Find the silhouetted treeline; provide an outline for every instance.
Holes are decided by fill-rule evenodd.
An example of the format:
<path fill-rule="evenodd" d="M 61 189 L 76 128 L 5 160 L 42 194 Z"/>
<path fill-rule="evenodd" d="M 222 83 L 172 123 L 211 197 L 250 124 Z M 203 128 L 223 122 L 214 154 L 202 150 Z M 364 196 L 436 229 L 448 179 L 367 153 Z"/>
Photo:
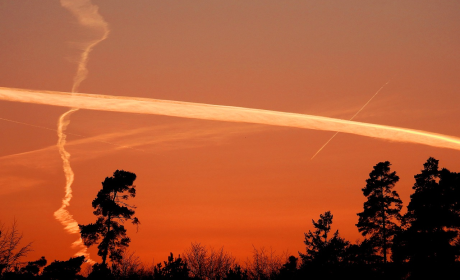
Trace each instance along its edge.
<path fill-rule="evenodd" d="M 364 240 L 353 243 L 341 237 L 338 230 L 332 232 L 333 215 L 330 211 L 320 214 L 318 220 L 312 220 L 312 227 L 304 237 L 305 250 L 297 256 L 288 256 L 261 248 L 254 248 L 252 257 L 240 265 L 233 256 L 222 248 L 218 249 L 208 248 L 195 242 L 183 254 L 176 257 L 171 253 L 164 262 L 148 266 L 142 263 L 136 255 L 126 250 L 130 241 L 122 224 L 127 219 L 138 225 L 139 221 L 133 217 L 135 207 L 125 203 L 128 197 L 135 197 L 134 181 L 137 175 L 122 170 L 107 178 L 93 203 L 97 220 L 94 224 L 80 225 L 83 240 L 88 247 L 97 243 L 102 262 L 82 269 L 84 257 L 75 257 L 65 261 L 54 261 L 49 264 L 45 258 L 26 263 L 20 261 L 31 249 L 31 244 L 19 246 L 22 237 L 14 222 L 11 227 L 0 226 L 0 279 L 111 279 L 115 280 L 130 279 L 162 280 L 171 279 L 218 280 L 349 279 L 458 279 L 460 275 L 460 174 L 438 166 L 438 160 L 429 157 L 420 174 L 416 174 L 411 198 L 405 213 L 401 213 L 403 205 L 395 188 L 399 180 L 388 161 L 379 163 L 373 167 L 362 191 L 366 199 L 356 225 Z"/>

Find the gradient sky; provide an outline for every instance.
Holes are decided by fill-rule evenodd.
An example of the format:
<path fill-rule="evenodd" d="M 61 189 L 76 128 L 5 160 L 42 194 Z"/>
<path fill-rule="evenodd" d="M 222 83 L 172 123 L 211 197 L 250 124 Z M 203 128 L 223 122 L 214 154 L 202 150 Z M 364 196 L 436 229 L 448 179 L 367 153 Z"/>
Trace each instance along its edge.
<path fill-rule="evenodd" d="M 87 93 L 154 98 L 256 108 L 348 119 L 384 84 L 391 81 L 354 120 L 423 130 L 460 137 L 460 36 L 460 3 L 456 1 L 210 1 L 93 0 L 111 29 L 108 39 L 95 47 L 89 58 L 87 79 L 80 85 L 80 91 Z M 361 192 L 372 166 L 387 159 L 401 179 L 396 187 L 406 207 L 416 175 L 430 155 L 440 160 L 440 166 L 460 172 L 460 152 L 414 144 L 396 143 L 341 133 L 313 160 L 309 159 L 335 132 L 330 132 L 141 115 L 80 110 L 71 116 L 67 148 L 75 175 L 74 196 L 68 209 L 79 223 L 93 222 L 91 203 L 105 178 L 118 168 L 137 173 L 136 215 L 141 222 L 138 233 L 133 226 L 127 226 L 132 242 L 130 248 L 146 262 L 163 260 L 170 252 L 181 253 L 194 242 L 225 249 L 242 261 L 251 255 L 253 247 L 272 247 L 277 253 L 304 251 L 303 233 L 312 229 L 311 221 L 329 209 L 334 216 L 333 228 L 352 241 L 362 238 L 355 227 L 365 199 Z M 77 252 L 69 246 L 78 236 L 67 234 L 52 214 L 60 207 L 66 184 L 57 147 L 56 124 L 65 108 L 0 101 L 0 117 L 21 123 L 0 120 L 0 220 L 7 225 L 16 219 L 26 241 L 34 242 L 29 258 L 67 259 Z M 2 0 L 0 4 L 0 86 L 39 90 L 70 91 L 82 43 L 95 38 L 94 34 L 78 24 L 75 18 L 55 0 Z M 92 257 L 99 260 L 92 248 Z"/>

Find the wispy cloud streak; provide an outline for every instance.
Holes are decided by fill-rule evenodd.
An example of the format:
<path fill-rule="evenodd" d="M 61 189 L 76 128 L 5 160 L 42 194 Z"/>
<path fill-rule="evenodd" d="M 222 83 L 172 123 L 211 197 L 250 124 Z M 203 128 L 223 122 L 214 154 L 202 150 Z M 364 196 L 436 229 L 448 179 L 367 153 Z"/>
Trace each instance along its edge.
<path fill-rule="evenodd" d="M 0 121 L 1 120 L 17 124 L 19 124 L 36 128 L 52 131 L 56 132 L 60 131 L 58 129 L 54 129 L 47 127 L 42 126 L 29 123 L 22 122 L 9 119 L 3 118 L 0 117 Z M 115 146 L 121 148 L 126 148 L 143 152 L 145 150 L 138 149 L 130 146 L 122 145 L 102 140 L 94 140 L 94 141 L 103 143 Z M 65 134 L 75 136 L 83 138 L 88 138 L 88 136 L 83 135 L 74 133 L 70 133 L 68 132 Z M 64 113 L 65 114 L 68 112 Z"/>
<path fill-rule="evenodd" d="M 34 91 L 20 89 L 0 88 L 0 100 L 4 100 L 66 107 L 71 106 L 82 109 L 119 112 L 158 115 L 197 119 L 260 124 L 308 129 L 341 132 L 393 141 L 420 144 L 436 147 L 460 150 L 460 138 L 431 132 L 391 126 L 344 120 L 319 116 L 237 107 L 164 100 L 91 94 L 56 92 Z"/>
<path fill-rule="evenodd" d="M 72 162 L 94 162 L 95 159 L 116 153 L 117 154 L 123 153 L 124 147 L 142 147 L 142 155 L 148 154 L 155 155 L 175 150 L 224 145 L 230 143 L 233 137 L 263 132 L 271 127 L 266 126 L 241 124 L 233 124 L 221 125 L 214 123 L 203 124 L 192 121 L 184 121 L 178 123 L 135 128 L 130 128 L 93 136 L 86 138 L 72 140 L 66 139 L 65 147 L 72 150 Z M 49 178 L 55 176 L 56 167 L 63 164 L 61 158 L 56 156 L 57 146 L 54 145 L 30 151 L 7 155 L 0 157 L 0 167 L 6 175 L 0 178 L 0 184 L 6 188 L 0 188 L 0 195 L 7 193 L 23 191 L 28 188 L 43 186 Z M 106 141 L 115 142 L 121 144 L 114 146 L 98 144 Z M 24 177 L 26 171 L 30 176 Z M 10 181 L 16 182 L 11 186 Z"/>

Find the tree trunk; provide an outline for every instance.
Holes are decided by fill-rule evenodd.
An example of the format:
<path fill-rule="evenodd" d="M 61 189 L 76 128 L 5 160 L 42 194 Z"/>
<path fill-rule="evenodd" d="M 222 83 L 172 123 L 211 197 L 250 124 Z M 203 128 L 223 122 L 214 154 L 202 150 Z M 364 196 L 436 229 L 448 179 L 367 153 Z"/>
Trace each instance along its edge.
<path fill-rule="evenodd" d="M 109 243 L 110 243 L 108 239 L 108 242 L 106 242 L 106 247 L 104 251 L 105 252 L 103 256 L 102 257 L 103 262 L 101 263 L 105 266 L 106 265 L 106 261 L 108 253 Z M 111 216 L 111 212 L 109 211 L 108 210 L 107 225 L 107 235 L 111 234 L 110 233 Z M 114 194 L 112 200 L 113 201 L 115 201 L 117 194 L 117 192 L 114 192 Z"/>
<path fill-rule="evenodd" d="M 386 224 L 385 217 L 386 219 L 385 210 L 385 204 L 384 200 L 383 185 L 381 189 L 382 201 L 382 215 L 383 237 L 383 249 L 384 267 L 386 266 L 387 258 L 386 253 L 387 255 L 386 240 Z"/>
<path fill-rule="evenodd" d="M 109 243 L 107 241 L 106 246 L 106 247 L 104 251 L 104 255 L 102 257 L 102 261 L 103 259 L 102 265 L 104 266 L 106 265 L 106 261 L 108 252 Z M 111 216 L 109 211 L 107 221 L 107 235 L 109 235 L 110 231 L 110 226 Z"/>
<path fill-rule="evenodd" d="M 383 248 L 384 262 L 384 266 L 386 263 L 387 259 L 386 255 L 387 251 L 386 244 L 386 234 L 385 217 L 385 212 L 383 209 L 383 216 L 382 214 L 383 218 Z"/>

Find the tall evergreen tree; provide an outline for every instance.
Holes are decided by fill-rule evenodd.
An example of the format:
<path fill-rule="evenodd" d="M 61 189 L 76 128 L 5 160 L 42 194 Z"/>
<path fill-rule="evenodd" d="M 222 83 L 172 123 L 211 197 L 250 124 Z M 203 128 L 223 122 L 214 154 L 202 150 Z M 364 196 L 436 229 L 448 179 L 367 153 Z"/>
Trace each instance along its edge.
<path fill-rule="evenodd" d="M 392 190 L 399 179 L 395 172 L 390 172 L 390 162 L 386 161 L 375 165 L 366 182 L 366 186 L 362 189 L 363 193 L 367 200 L 364 204 L 364 212 L 358 213 L 359 219 L 357 226 L 362 235 L 368 237 L 373 244 L 383 255 L 383 262 L 386 263 L 387 259 L 387 251 L 390 247 L 393 238 L 399 227 L 397 223 L 401 220 L 400 211 L 402 207 L 402 203 L 397 192 Z"/>
<path fill-rule="evenodd" d="M 99 242 L 98 249 L 98 255 L 102 257 L 102 266 L 106 265 L 107 255 L 111 259 L 112 263 L 116 263 L 121 260 L 123 251 L 130 244 L 130 239 L 126 234 L 126 230 L 122 224 L 129 219 L 133 224 L 138 225 L 139 223 L 138 219 L 132 216 L 135 214 L 134 206 L 129 205 L 125 202 L 130 196 L 134 198 L 137 192 L 133 183 L 136 178 L 134 173 L 121 170 L 116 170 L 112 177 L 107 177 L 102 184 L 102 189 L 98 192 L 97 197 L 93 200 L 92 205 L 95 210 L 93 213 L 97 216 L 97 222 L 86 225 L 79 225 L 81 236 L 85 245 L 90 246 Z"/>

